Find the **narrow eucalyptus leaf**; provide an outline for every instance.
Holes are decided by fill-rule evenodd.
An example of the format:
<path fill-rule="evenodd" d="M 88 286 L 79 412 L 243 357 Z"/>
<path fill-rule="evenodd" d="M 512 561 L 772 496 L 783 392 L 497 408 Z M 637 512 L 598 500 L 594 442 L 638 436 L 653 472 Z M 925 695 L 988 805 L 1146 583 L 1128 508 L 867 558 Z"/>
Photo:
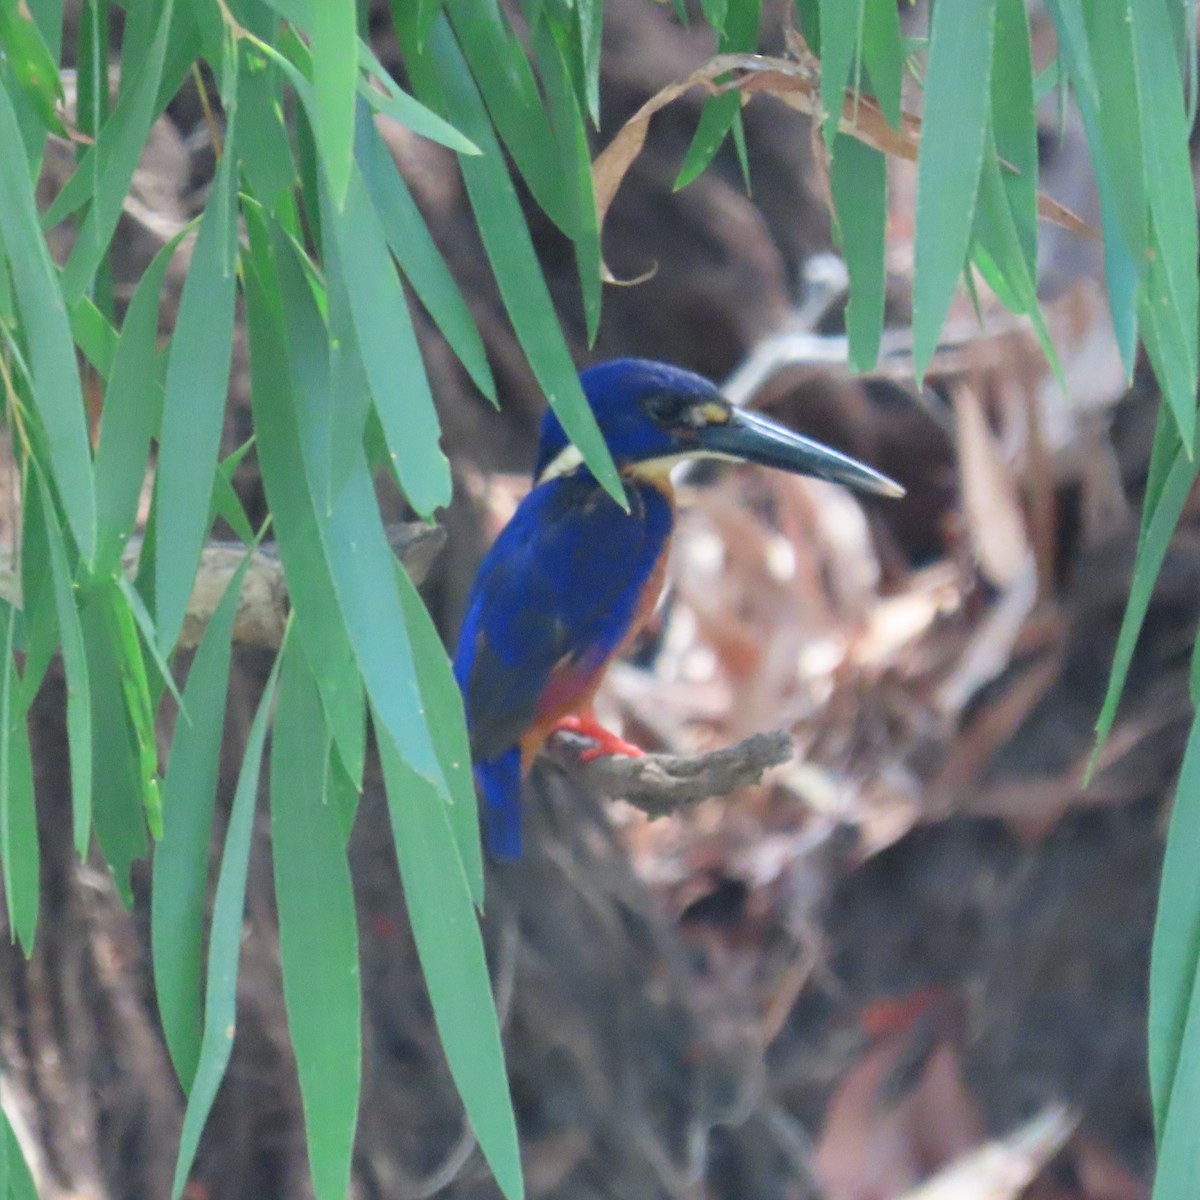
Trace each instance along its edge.
<path fill-rule="evenodd" d="M 349 1187 L 361 1074 L 361 1010 L 356 913 L 343 832 L 325 789 L 332 739 L 324 718 L 320 695 L 299 641 L 293 641 L 281 672 L 270 760 L 270 789 L 272 848 L 284 990 L 289 1028 L 299 1075 L 314 1193 L 318 1200 L 345 1200 Z"/>
<path fill-rule="evenodd" d="M 913 311 L 914 361 L 920 376 L 934 353 L 957 281 L 964 267 L 972 230 L 985 147 L 987 143 L 996 0 L 957 0 L 933 7 L 925 97 L 924 120 L 918 162 Z"/>
<path fill-rule="evenodd" d="M 270 675 L 248 735 L 226 834 L 213 908 L 207 962 L 204 1026 L 196 1072 L 189 1091 L 171 1195 L 173 1200 L 181 1199 L 203 1130 L 229 1060 L 236 1023 L 236 994 L 248 870 L 259 777 L 269 716 L 282 656 L 282 652 Z"/>
<path fill-rule="evenodd" d="M 201 223 L 181 297 L 168 363 L 156 479 L 157 551 L 154 561 L 157 630 L 160 650 L 166 652 L 173 646 L 181 628 L 206 533 L 213 476 L 223 426 L 233 338 L 237 225 L 235 125 L 231 114 L 224 151 Z"/>

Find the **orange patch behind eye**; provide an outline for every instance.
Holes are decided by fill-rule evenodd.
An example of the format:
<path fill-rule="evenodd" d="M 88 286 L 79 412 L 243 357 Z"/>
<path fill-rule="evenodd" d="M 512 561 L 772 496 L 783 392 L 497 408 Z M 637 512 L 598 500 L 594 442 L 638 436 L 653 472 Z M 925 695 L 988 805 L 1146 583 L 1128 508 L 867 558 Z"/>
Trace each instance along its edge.
<path fill-rule="evenodd" d="M 708 402 L 701 406 L 699 410 L 707 424 L 723 425 L 728 423 L 731 419 L 731 410 L 724 405 L 713 402 Z"/>

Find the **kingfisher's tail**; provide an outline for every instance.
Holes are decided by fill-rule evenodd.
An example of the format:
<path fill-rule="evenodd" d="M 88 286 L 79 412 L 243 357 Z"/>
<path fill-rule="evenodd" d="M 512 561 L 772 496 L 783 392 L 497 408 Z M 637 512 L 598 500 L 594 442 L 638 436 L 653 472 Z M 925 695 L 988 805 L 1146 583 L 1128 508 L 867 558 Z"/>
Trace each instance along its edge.
<path fill-rule="evenodd" d="M 488 851 L 496 860 L 515 860 L 521 857 L 521 753 L 519 747 L 514 747 L 499 757 L 478 763 L 475 771 L 476 779 L 484 800 L 484 833 Z"/>

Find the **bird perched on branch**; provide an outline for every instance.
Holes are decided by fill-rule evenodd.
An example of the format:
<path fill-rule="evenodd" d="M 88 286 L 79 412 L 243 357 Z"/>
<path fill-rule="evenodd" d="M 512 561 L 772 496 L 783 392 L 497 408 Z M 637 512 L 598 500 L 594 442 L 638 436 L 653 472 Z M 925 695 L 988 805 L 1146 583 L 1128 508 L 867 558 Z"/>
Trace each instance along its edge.
<path fill-rule="evenodd" d="M 661 591 L 674 514 L 670 469 L 685 459 L 710 458 L 761 464 L 887 496 L 903 495 L 898 484 L 855 460 L 726 401 L 711 382 L 690 372 L 653 361 L 623 359 L 602 363 L 581 373 L 582 387 L 621 477 L 629 512 L 623 511 L 594 477 L 551 410 L 543 418 L 533 486 L 487 554 L 472 588 L 453 666 L 464 698 L 477 786 L 483 797 L 486 841 L 493 858 L 512 859 L 521 855 L 521 780 L 543 743 L 556 728 L 566 727 L 593 737 L 597 746 L 587 754 L 639 752 L 601 728 L 591 715 L 591 703 L 606 667 L 653 612 Z"/>

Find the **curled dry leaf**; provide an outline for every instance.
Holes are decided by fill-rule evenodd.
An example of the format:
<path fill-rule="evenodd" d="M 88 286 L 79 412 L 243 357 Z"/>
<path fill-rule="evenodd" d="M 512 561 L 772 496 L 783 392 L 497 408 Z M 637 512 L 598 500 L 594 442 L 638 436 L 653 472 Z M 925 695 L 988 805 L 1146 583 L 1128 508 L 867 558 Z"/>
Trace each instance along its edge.
<path fill-rule="evenodd" d="M 823 114 L 816 60 L 808 56 L 802 61 L 751 54 L 727 54 L 715 56 L 683 80 L 664 87 L 639 108 L 592 163 L 598 222 L 601 229 L 620 185 L 645 144 L 650 120 L 659 110 L 698 86 L 717 94 L 734 90 L 746 96 L 763 93 L 772 95 L 809 116 L 820 118 Z M 886 154 L 915 163 L 919 154 L 921 119 L 903 112 L 899 131 L 890 126 L 875 100 L 850 88 L 846 89 L 839 130 Z M 1061 204 L 1039 192 L 1037 209 L 1041 217 L 1081 236 L 1098 240 L 1100 232 Z M 615 281 L 604 266 L 605 280 Z M 718 84 L 720 76 L 731 76 Z"/>

